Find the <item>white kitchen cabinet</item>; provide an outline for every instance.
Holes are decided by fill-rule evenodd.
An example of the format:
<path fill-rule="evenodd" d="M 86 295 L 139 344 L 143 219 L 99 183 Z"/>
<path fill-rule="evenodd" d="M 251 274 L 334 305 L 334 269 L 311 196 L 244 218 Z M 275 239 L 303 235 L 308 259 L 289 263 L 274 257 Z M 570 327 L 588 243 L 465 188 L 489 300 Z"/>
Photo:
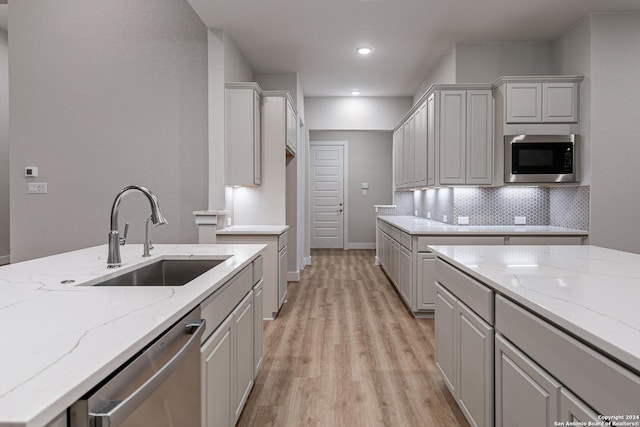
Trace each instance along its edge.
<path fill-rule="evenodd" d="M 458 336 L 458 394 L 457 398 L 459 406 L 472 426 L 487 427 L 493 426 L 493 365 L 494 329 L 459 300 L 457 304 L 457 317 L 456 324 L 458 328 L 454 336 Z"/>
<path fill-rule="evenodd" d="M 418 253 L 417 258 L 417 278 L 416 282 L 417 288 L 416 303 L 414 306 L 414 311 L 430 311 L 434 310 L 436 298 L 435 283 L 435 257 L 433 253 Z"/>
<path fill-rule="evenodd" d="M 412 288 L 412 252 L 404 247 L 400 245 L 398 256 L 398 289 L 408 307 L 413 307 Z"/>
<path fill-rule="evenodd" d="M 410 116 L 403 126 L 403 161 L 402 168 L 403 172 L 402 185 L 403 188 L 412 188 L 414 181 L 414 117 Z"/>
<path fill-rule="evenodd" d="M 491 90 L 442 90 L 440 94 L 439 151 L 439 183 L 443 185 L 468 184 L 472 185 L 491 184 L 493 177 L 493 99 Z"/>
<path fill-rule="evenodd" d="M 583 236 L 508 236 L 508 245 L 583 245 Z"/>
<path fill-rule="evenodd" d="M 438 93 L 431 93 L 428 97 L 426 103 L 427 129 L 426 127 L 427 135 L 427 185 L 431 186 L 435 185 L 436 173 L 436 164 L 437 124 L 439 117 L 437 107 L 438 103 L 436 98 L 438 97 Z"/>
<path fill-rule="evenodd" d="M 428 183 L 428 162 L 427 153 L 428 149 L 427 130 L 427 106 L 425 100 L 417 109 L 413 116 L 414 130 L 414 154 L 412 159 L 414 166 L 414 187 L 425 187 Z"/>
<path fill-rule="evenodd" d="M 233 325 L 232 329 L 234 348 L 234 385 L 233 389 L 234 403 L 234 425 L 240 415 L 254 383 L 254 366 L 253 362 L 254 352 L 254 330 L 253 307 L 253 291 L 251 291 L 235 309 L 233 312 Z"/>
<path fill-rule="evenodd" d="M 286 105 L 286 148 L 291 155 L 295 155 L 297 150 L 297 113 L 293 105 L 292 101 L 288 97 Z"/>
<path fill-rule="evenodd" d="M 404 174 L 403 167 L 404 158 L 403 147 L 403 128 L 402 126 L 394 131 L 393 140 L 393 147 L 394 177 L 394 184 L 395 190 L 401 189 L 403 185 Z"/>
<path fill-rule="evenodd" d="M 455 399 L 458 394 L 457 358 L 459 354 L 458 347 L 458 341 L 456 336 L 457 326 L 457 299 L 442 286 L 436 282 L 436 297 L 435 308 L 436 312 L 435 331 L 435 363 L 446 385 Z"/>
<path fill-rule="evenodd" d="M 201 348 L 201 359 L 202 379 L 201 384 L 202 392 L 202 427 L 228 427 L 232 425 L 233 415 L 232 401 L 234 362 L 234 350 L 232 333 L 233 321 L 233 315 L 229 315 Z"/>
<path fill-rule="evenodd" d="M 603 421 L 598 418 L 598 414 L 594 411 L 585 403 L 563 386 L 560 390 L 560 414 L 559 421 L 570 422 L 580 422 L 587 423 L 591 421 L 595 423 L 591 425 L 597 425 L 596 422 Z"/>
<path fill-rule="evenodd" d="M 257 376 L 263 361 L 263 286 L 264 282 L 262 278 L 253 288 L 253 306 L 254 314 L 253 312 L 254 326 L 254 355 L 253 359 L 254 371 L 254 381 Z"/>
<path fill-rule="evenodd" d="M 495 407 L 496 427 L 507 427 L 516 425 L 524 427 L 552 426 L 554 422 L 558 420 L 558 401 L 561 385 L 550 375 L 498 333 L 495 339 Z"/>
<path fill-rule="evenodd" d="M 225 185 L 232 186 L 253 186 L 261 184 L 261 163 L 262 159 L 261 144 L 261 89 L 256 83 L 247 82 L 225 84 L 225 165 Z"/>
<path fill-rule="evenodd" d="M 579 84 L 575 82 L 545 82 L 535 81 L 533 76 L 532 81 L 507 83 L 506 88 L 506 124 L 525 123 L 578 123 L 578 99 Z"/>
<path fill-rule="evenodd" d="M 287 246 L 283 246 L 279 251 L 279 258 L 278 281 L 278 294 L 279 308 L 283 305 L 286 298 L 288 285 L 287 278 Z"/>

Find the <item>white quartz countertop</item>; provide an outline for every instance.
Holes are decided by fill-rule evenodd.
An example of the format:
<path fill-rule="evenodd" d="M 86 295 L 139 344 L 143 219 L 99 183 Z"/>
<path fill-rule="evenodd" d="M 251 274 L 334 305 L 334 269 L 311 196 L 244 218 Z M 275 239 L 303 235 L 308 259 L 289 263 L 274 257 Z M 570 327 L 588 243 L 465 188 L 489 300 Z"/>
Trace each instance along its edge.
<path fill-rule="evenodd" d="M 516 226 L 469 226 L 453 225 L 413 216 L 378 216 L 377 218 L 390 224 L 412 235 L 521 235 L 525 234 L 538 235 L 574 235 L 579 236 L 588 235 L 588 231 L 571 229 L 561 227 L 551 226 L 520 225 Z"/>
<path fill-rule="evenodd" d="M 117 269 L 106 269 L 107 245 L 100 246 L 0 267 L 0 426 L 42 426 L 55 417 L 196 306 L 265 250 L 265 245 L 156 245 L 150 258 L 142 258 L 142 245 L 127 245 L 121 248 L 123 266 Z M 226 261 L 181 287 L 101 287 L 87 286 L 162 259 L 182 259 L 187 258 L 222 259 Z M 73 284 L 60 284 L 64 280 L 76 280 Z"/>
<path fill-rule="evenodd" d="M 279 235 L 283 233 L 289 229 L 289 225 L 232 225 L 221 230 L 217 230 L 215 234 L 228 235 Z"/>
<path fill-rule="evenodd" d="M 640 255 L 592 246 L 431 246 L 437 255 L 504 295 L 519 303 L 586 342 L 640 372 Z"/>

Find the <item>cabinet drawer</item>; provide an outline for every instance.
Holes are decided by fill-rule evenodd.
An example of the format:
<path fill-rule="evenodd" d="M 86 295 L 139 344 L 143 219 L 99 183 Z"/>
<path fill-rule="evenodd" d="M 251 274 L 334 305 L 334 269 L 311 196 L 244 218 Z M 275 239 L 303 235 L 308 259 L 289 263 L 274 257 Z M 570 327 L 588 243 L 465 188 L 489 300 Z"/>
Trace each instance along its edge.
<path fill-rule="evenodd" d="M 427 246 L 446 245 L 504 245 L 505 240 L 504 236 L 430 236 L 426 237 L 418 237 L 418 252 L 429 252 L 430 250 Z"/>
<path fill-rule="evenodd" d="M 380 230 L 389 235 L 391 235 L 391 229 L 392 227 L 387 223 L 383 221 L 379 220 L 378 222 Z"/>
<path fill-rule="evenodd" d="M 257 284 L 263 277 L 263 258 L 264 257 L 260 256 L 253 261 L 253 284 Z"/>
<path fill-rule="evenodd" d="M 287 246 L 288 238 L 288 232 L 283 232 L 285 233 L 280 234 L 278 238 L 278 249 L 279 251 L 286 246 Z"/>
<path fill-rule="evenodd" d="M 201 342 L 204 342 L 209 336 L 233 310 L 237 305 L 253 287 L 253 270 L 252 265 L 249 265 L 225 284 L 201 304 L 201 315 L 206 321 L 206 327 Z"/>
<path fill-rule="evenodd" d="M 461 300 L 484 320 L 493 326 L 493 291 L 479 282 L 438 258 L 436 261 L 436 281 L 439 283 Z"/>
<path fill-rule="evenodd" d="M 640 377 L 592 349 L 576 339 L 502 296 L 496 296 L 496 329 L 500 332 L 547 371 L 597 411 L 603 414 L 636 414 L 638 410 L 638 396 L 640 396 Z"/>
<path fill-rule="evenodd" d="M 412 240 L 411 235 L 400 230 L 396 228 L 394 228 L 392 237 L 399 243 L 410 251 L 412 250 Z"/>

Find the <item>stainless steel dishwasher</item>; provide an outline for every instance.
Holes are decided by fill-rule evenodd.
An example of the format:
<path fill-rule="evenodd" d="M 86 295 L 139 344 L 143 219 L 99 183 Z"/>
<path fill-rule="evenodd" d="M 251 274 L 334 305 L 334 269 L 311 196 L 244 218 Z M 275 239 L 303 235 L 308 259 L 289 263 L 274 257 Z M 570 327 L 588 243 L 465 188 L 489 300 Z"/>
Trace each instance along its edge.
<path fill-rule="evenodd" d="M 113 375 L 71 406 L 69 413 L 70 427 L 199 427 L 201 423 L 200 343 L 206 322 L 200 318 L 199 306 L 183 318 Z"/>

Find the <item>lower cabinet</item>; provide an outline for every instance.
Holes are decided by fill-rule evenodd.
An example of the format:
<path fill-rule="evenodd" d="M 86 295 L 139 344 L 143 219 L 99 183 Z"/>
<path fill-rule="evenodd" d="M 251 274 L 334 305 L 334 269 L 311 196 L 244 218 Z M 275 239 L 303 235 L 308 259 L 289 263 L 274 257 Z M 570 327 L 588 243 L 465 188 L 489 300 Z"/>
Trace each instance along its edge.
<path fill-rule="evenodd" d="M 404 247 L 399 245 L 398 260 L 398 289 L 408 307 L 412 307 L 412 252 Z"/>
<path fill-rule="evenodd" d="M 263 361 L 263 289 L 264 281 L 262 279 L 253 287 L 253 306 L 254 314 L 253 312 L 254 324 L 254 356 L 253 360 L 254 366 L 254 381 L 258 374 L 258 373 Z"/>
<path fill-rule="evenodd" d="M 534 362 L 499 334 L 495 336 L 495 405 L 496 427 L 520 426 L 524 427 L 551 426 L 558 420 L 558 398 L 560 393 L 561 385 Z"/>
<path fill-rule="evenodd" d="M 287 279 L 287 246 L 285 246 L 279 250 L 279 256 L 278 279 L 278 309 L 282 306 L 286 298 L 288 284 Z"/>
<path fill-rule="evenodd" d="M 493 343 L 494 329 L 439 283 L 436 283 L 435 362 L 445 382 L 471 426 L 493 426 Z"/>
<path fill-rule="evenodd" d="M 233 312 L 233 342 L 235 358 L 233 367 L 234 377 L 234 419 L 234 425 L 240 415 L 254 383 L 254 345 L 253 347 L 254 333 L 253 302 L 253 291 L 251 291 L 237 307 Z"/>
<path fill-rule="evenodd" d="M 425 311 L 434 310 L 436 299 L 435 274 L 435 257 L 433 253 L 418 253 L 417 258 L 417 273 L 416 282 L 417 292 L 414 307 L 414 311 Z"/>
<path fill-rule="evenodd" d="M 233 320 L 233 315 L 229 315 L 201 348 L 202 384 L 202 413 L 203 427 L 232 427 L 233 413 L 231 397 L 233 388 L 233 338 L 232 334 Z"/>

